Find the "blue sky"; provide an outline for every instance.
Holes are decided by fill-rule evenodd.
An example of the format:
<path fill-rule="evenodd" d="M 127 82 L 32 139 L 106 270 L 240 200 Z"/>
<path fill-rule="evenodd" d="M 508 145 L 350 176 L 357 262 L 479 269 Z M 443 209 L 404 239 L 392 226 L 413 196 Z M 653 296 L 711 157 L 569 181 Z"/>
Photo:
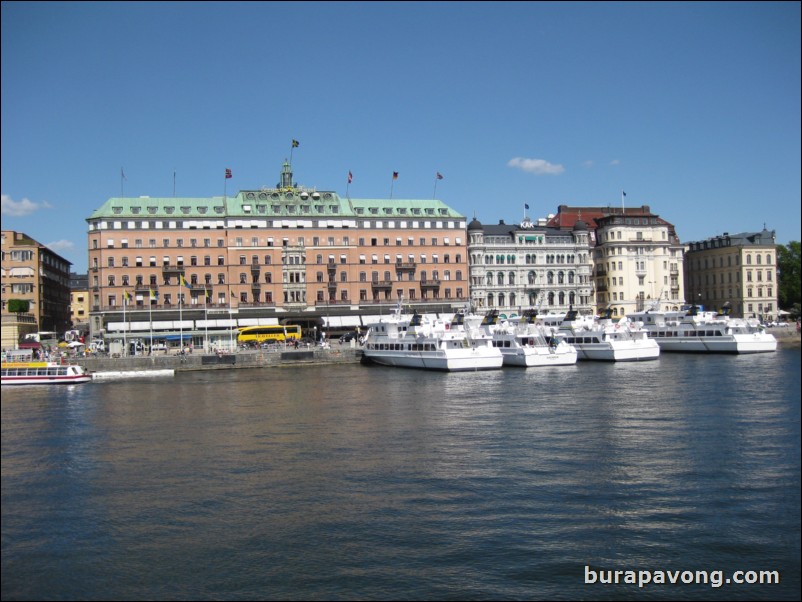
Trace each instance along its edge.
<path fill-rule="evenodd" d="M 125 196 L 173 196 L 174 178 L 177 197 L 209 197 L 276 184 L 293 139 L 300 141 L 292 156 L 297 183 L 345 194 L 348 171 L 352 171 L 351 198 L 380 198 L 398 198 L 432 198 L 438 171 L 436 196 L 457 211 L 486 223 L 519 222 L 528 203 L 530 218 L 555 213 L 559 205 L 620 206 L 624 189 L 628 206 L 646 205 L 675 226 L 682 242 L 700 240 L 720 234 L 773 228 L 781 245 L 800 238 L 800 4 L 796 2 L 714 3 L 337 2 L 107 3 L 2 2 L 2 226 L 27 233 L 74 263 L 73 271 L 86 272 L 87 217 L 110 197 L 120 196 L 122 167 Z M 225 183 L 226 167 L 234 176 Z"/>

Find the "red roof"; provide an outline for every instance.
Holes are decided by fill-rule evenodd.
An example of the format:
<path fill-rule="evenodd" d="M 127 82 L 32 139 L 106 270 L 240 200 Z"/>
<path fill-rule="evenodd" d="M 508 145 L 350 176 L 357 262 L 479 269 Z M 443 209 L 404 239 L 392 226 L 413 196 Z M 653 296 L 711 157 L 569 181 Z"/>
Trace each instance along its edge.
<path fill-rule="evenodd" d="M 570 230 L 580 219 L 587 225 L 589 230 L 595 230 L 598 226 L 597 220 L 608 216 L 617 215 L 624 215 L 630 217 L 660 217 L 652 213 L 649 206 L 618 208 L 609 206 L 607 207 L 571 207 L 561 204 L 558 208 L 558 213 L 547 222 L 546 226 Z M 668 223 L 663 220 L 661 218 L 661 222 Z"/>

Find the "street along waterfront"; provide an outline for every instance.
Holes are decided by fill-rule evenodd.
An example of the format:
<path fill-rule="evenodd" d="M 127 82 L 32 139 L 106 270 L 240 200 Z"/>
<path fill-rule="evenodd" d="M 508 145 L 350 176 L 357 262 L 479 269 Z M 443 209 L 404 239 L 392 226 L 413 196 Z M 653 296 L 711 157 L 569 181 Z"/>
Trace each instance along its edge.
<path fill-rule="evenodd" d="M 627 364 L 589 363 L 538 370 L 510 369 L 477 373 L 435 373 L 355 364 L 177 373 L 174 379 L 98 382 L 78 387 L 4 389 L 2 399 L 2 599 L 666 599 L 798 599 L 800 584 L 800 352 L 798 346 L 756 356 L 667 355 L 654 362 Z M 597 570 L 741 571 L 779 571 L 780 585 L 586 585 L 586 567 Z"/>

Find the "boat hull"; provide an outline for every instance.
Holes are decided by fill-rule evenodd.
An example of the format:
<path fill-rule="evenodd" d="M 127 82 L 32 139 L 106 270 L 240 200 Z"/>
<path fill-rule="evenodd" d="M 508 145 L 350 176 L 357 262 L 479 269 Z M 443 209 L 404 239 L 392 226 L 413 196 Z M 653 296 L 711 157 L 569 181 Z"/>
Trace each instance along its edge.
<path fill-rule="evenodd" d="M 663 352 L 705 353 L 742 354 L 774 352 L 777 348 L 777 340 L 772 336 L 767 337 L 755 336 L 737 336 L 733 337 L 686 337 L 654 338 Z"/>
<path fill-rule="evenodd" d="M 80 374 L 82 375 L 60 376 L 53 377 L 41 376 L 3 376 L 1 382 L 2 386 L 11 385 L 47 385 L 80 384 L 90 382 L 93 378 L 88 374 Z"/>
<path fill-rule="evenodd" d="M 614 342 L 604 343 L 572 343 L 577 350 L 579 360 L 624 362 L 633 361 L 645 361 L 657 359 L 660 353 L 660 347 L 655 343 L 648 340 L 638 341 L 633 344 L 620 345 Z"/>
<path fill-rule="evenodd" d="M 502 352 L 504 365 L 510 366 L 527 367 L 561 366 L 568 365 L 575 365 L 578 359 L 578 354 L 576 350 L 568 351 L 560 351 L 552 352 L 547 350 L 518 348 L 519 349 L 503 349 Z"/>
<path fill-rule="evenodd" d="M 501 368 L 503 364 L 503 358 L 501 353 L 487 353 L 485 349 L 468 349 L 464 350 L 458 350 L 423 352 L 415 353 L 387 350 L 363 350 L 363 358 L 368 362 L 386 366 L 456 372 L 465 371 L 495 370 Z"/>

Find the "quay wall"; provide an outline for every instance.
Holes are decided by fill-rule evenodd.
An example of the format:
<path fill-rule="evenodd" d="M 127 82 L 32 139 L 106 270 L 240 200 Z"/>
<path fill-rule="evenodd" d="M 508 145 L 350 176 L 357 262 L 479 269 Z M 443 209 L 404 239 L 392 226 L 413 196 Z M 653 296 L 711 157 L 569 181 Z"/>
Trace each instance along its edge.
<path fill-rule="evenodd" d="M 357 363 L 361 361 L 361 349 L 346 347 L 327 349 L 308 349 L 271 351 L 239 351 L 229 354 L 206 354 L 197 352 L 183 355 L 162 355 L 123 357 L 89 357 L 75 358 L 72 363 L 78 364 L 91 372 L 123 372 L 173 369 L 177 372 L 186 371 L 278 367 L 301 365 Z"/>

